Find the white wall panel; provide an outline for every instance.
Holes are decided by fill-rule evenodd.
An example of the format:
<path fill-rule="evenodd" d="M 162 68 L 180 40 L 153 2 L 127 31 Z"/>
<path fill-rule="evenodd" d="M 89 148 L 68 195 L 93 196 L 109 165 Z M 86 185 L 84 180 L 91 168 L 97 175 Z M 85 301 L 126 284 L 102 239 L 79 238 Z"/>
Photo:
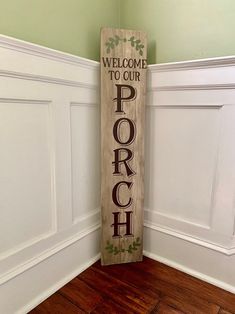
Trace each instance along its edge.
<path fill-rule="evenodd" d="M 165 231 L 167 233 L 172 232 L 181 238 L 188 237 L 192 242 L 199 240 L 201 245 L 208 246 L 213 245 L 214 249 L 229 255 L 234 253 L 234 243 L 233 236 L 234 232 L 235 202 L 235 151 L 233 143 L 235 115 L 234 106 L 235 87 L 232 77 L 234 70 L 234 58 L 203 60 L 150 66 L 147 120 L 146 171 L 145 219 L 147 224 Z"/>
<path fill-rule="evenodd" d="M 150 161 L 150 165 L 146 165 L 149 169 L 149 175 L 145 178 L 149 181 L 146 199 L 146 207 L 163 215 L 169 216 L 175 219 L 210 227 L 210 223 L 213 197 L 213 190 L 217 161 L 219 133 L 220 129 L 220 115 L 219 111 L 220 107 L 198 106 L 151 106 L 149 109 L 150 136 L 149 145 L 152 149 L 146 152 Z"/>
<path fill-rule="evenodd" d="M 225 104 L 222 110 L 222 114 L 220 144 L 218 154 L 218 164 L 216 178 L 216 183 L 214 203 L 214 209 L 212 217 L 212 229 L 221 234 L 224 234 L 230 237 L 234 235 L 235 199 L 235 149 L 234 145 L 235 127 L 235 104 Z"/>
<path fill-rule="evenodd" d="M 5 99 L 0 102 L 0 143 L 1 151 L 0 174 L 0 184 L 1 188 L 0 199 L 1 208 L 0 215 L 1 226 L 0 231 L 0 258 L 13 253 L 27 245 L 31 245 L 35 242 L 53 232 L 56 226 L 55 207 L 53 191 L 53 161 L 51 156 L 53 149 L 51 140 L 50 127 L 51 122 L 49 105 L 48 102 L 27 100 L 9 100 Z"/>
<path fill-rule="evenodd" d="M 75 223 L 87 216 L 93 211 L 99 209 L 100 197 L 100 113 L 98 109 L 98 104 L 86 104 L 73 102 L 71 105 L 71 134 L 72 156 L 72 192 L 73 218 Z"/>

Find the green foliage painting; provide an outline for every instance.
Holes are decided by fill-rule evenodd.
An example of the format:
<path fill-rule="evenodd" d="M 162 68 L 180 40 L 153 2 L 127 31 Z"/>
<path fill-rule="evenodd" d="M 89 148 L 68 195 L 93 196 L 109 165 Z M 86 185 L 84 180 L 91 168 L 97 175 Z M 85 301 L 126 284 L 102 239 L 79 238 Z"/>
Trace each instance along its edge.
<path fill-rule="evenodd" d="M 105 248 L 108 252 L 108 253 L 116 255 L 119 253 L 122 253 L 127 252 L 131 254 L 134 252 L 132 251 L 136 251 L 141 244 L 140 242 L 140 238 L 138 237 L 132 243 L 132 244 L 129 245 L 128 248 L 120 248 L 120 249 L 116 246 L 115 246 L 108 241 L 107 242 L 107 246 Z"/>
<path fill-rule="evenodd" d="M 111 49 L 113 49 L 117 46 L 122 42 L 127 43 L 129 42 L 134 49 L 135 47 L 136 51 L 138 51 L 141 56 L 143 55 L 143 50 L 144 46 L 141 42 L 141 40 L 137 39 L 133 36 L 128 39 L 127 38 L 123 38 L 123 39 L 117 35 L 113 36 L 115 37 L 110 37 L 108 41 L 104 44 L 107 46 L 106 52 L 109 53 L 110 53 Z"/>

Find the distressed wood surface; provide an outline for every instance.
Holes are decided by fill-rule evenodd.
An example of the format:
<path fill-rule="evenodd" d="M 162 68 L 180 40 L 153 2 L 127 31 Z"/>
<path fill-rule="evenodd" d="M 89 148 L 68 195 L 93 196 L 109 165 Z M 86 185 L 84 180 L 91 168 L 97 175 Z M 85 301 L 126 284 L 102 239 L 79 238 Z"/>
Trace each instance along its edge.
<path fill-rule="evenodd" d="M 144 132 L 146 85 L 146 50 L 147 42 L 145 32 L 137 31 L 104 28 L 101 32 L 101 144 L 101 200 L 102 222 L 101 259 L 103 265 L 138 261 L 142 261 L 143 225 L 144 176 Z"/>

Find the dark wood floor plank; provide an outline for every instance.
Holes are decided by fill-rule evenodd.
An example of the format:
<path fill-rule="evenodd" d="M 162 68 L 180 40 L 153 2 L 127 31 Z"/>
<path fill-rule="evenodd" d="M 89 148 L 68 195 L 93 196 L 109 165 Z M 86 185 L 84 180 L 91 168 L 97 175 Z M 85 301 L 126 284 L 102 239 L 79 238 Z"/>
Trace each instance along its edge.
<path fill-rule="evenodd" d="M 61 294 L 69 300 L 74 304 L 85 311 L 90 312 L 95 309 L 96 306 L 103 300 L 101 295 L 95 290 L 90 287 L 85 283 L 78 278 L 75 278 L 69 283 L 60 289 L 59 292 Z"/>
<path fill-rule="evenodd" d="M 96 263 L 93 267 L 102 271 L 107 272 L 114 277 L 118 277 L 118 269 L 119 271 L 119 279 L 131 285 L 135 285 L 139 289 L 142 291 L 146 290 L 156 292 L 161 295 L 164 300 L 167 299 L 173 307 L 175 307 L 179 310 L 184 311 L 184 309 L 188 313 L 194 313 L 201 314 L 210 313 L 217 314 L 220 307 L 216 305 L 198 297 L 188 289 L 183 289 L 173 284 L 170 284 L 162 279 L 166 279 L 163 276 L 160 281 L 159 278 L 155 277 L 155 274 L 149 274 L 148 272 L 142 271 L 141 264 L 139 262 L 139 266 L 138 270 L 135 269 L 134 264 L 128 264 L 123 267 L 118 266 L 113 266 L 103 267 Z"/>
<path fill-rule="evenodd" d="M 145 257 L 143 262 L 137 263 L 106 266 L 102 267 L 99 261 L 82 273 L 37 307 L 31 313 L 35 314 L 39 313 L 60 314 L 89 313 L 96 314 L 100 313 L 109 314 L 151 314 L 149 313 L 171 314 L 235 314 L 235 295 L 160 263 Z"/>
<path fill-rule="evenodd" d="M 186 313 L 195 314 L 218 314 L 219 312 L 220 307 L 218 305 L 209 303 L 210 302 L 205 303 L 205 300 L 201 300 L 198 298 L 187 296 L 182 297 L 179 295 L 175 295 L 174 297 L 164 296 L 162 299 L 166 304 L 177 309 Z"/>
<path fill-rule="evenodd" d="M 80 314 L 85 313 L 85 312 L 81 310 L 70 302 L 68 300 L 58 293 L 55 293 L 30 312 L 28 313 L 33 314 L 69 314 Z"/>
<path fill-rule="evenodd" d="M 156 289 L 153 290 L 152 287 L 145 278 L 144 279 L 142 275 L 140 275 L 138 271 L 133 271 L 132 264 L 110 265 L 112 266 L 101 266 L 100 260 L 94 264 L 91 268 L 94 269 L 101 271 L 113 277 L 113 278 L 117 278 L 123 282 L 124 282 L 129 285 L 133 286 L 139 289 L 145 293 L 148 294 L 152 295 L 154 297 L 159 298 L 161 295 L 161 291 Z"/>
<path fill-rule="evenodd" d="M 150 274 L 155 276 L 156 278 L 164 280 L 179 287 L 188 289 L 195 295 L 212 303 L 214 303 L 227 310 L 227 311 L 234 312 L 235 306 L 235 295 L 217 287 L 205 282 L 198 279 L 175 269 L 153 260 L 145 257 L 144 259 L 144 263 L 134 263 L 133 266 L 136 270 L 140 269 L 145 271 Z"/>
<path fill-rule="evenodd" d="M 132 286 L 125 283 L 116 278 L 110 276 L 103 272 L 91 268 L 87 271 L 86 271 L 79 275 L 79 279 L 80 278 L 94 289 L 96 289 L 102 293 L 103 297 L 109 298 L 115 302 L 119 305 L 124 309 L 128 309 L 130 313 L 147 313 L 152 310 L 159 301 L 159 300 L 154 293 L 154 297 L 145 294 L 141 291 Z"/>
<path fill-rule="evenodd" d="M 150 314 L 156 314 L 154 313 L 161 314 L 185 314 L 184 312 L 177 310 L 173 308 L 162 302 L 160 302 L 160 303 L 156 310 L 155 310 Z"/>
<path fill-rule="evenodd" d="M 219 314 L 234 314 L 234 313 L 226 311 L 227 310 L 221 309 L 220 308 Z"/>
<path fill-rule="evenodd" d="M 123 283 L 125 283 L 142 291 L 142 294 L 153 298 L 154 299 L 159 299 L 161 296 L 161 291 L 157 289 L 152 289 L 152 287 L 148 282 L 143 276 L 140 276 L 139 272 L 133 271 L 131 264 L 112 265 L 110 266 L 101 266 L 101 262 L 97 262 L 90 268 L 96 270 L 94 271 L 99 271 L 108 275 L 114 278 L 118 278 Z"/>
<path fill-rule="evenodd" d="M 109 299 L 104 301 L 100 304 L 90 313 L 93 314 L 131 314 L 135 312 L 131 312 L 130 309 L 126 309 L 123 307 L 122 307 L 115 302 Z"/>

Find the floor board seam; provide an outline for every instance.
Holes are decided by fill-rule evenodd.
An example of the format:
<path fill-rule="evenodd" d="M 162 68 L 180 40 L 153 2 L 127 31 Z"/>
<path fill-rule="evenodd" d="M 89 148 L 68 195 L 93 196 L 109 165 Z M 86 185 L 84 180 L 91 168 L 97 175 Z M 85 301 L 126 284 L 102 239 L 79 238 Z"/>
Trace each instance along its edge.
<path fill-rule="evenodd" d="M 71 300 L 65 295 L 62 293 L 61 292 L 59 289 L 56 293 L 58 293 L 59 294 L 69 302 L 78 308 L 79 310 L 84 311 L 84 313 L 88 314 L 90 312 L 85 311 L 83 308 L 79 307 L 76 303 Z"/>

